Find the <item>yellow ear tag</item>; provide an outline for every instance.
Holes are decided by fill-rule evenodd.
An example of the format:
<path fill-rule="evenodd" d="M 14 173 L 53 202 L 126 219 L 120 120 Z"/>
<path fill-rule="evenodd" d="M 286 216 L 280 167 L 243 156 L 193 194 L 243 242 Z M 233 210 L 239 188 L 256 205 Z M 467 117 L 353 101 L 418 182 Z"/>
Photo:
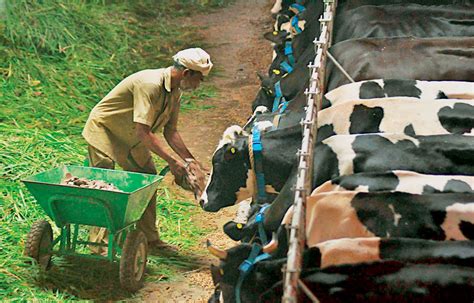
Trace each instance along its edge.
<path fill-rule="evenodd" d="M 234 149 L 233 146 L 230 150 L 231 153 L 234 154 L 236 153 L 235 147 Z"/>
<path fill-rule="evenodd" d="M 273 31 L 273 35 L 275 36 L 279 34 L 278 33 L 277 31 Z"/>
<path fill-rule="evenodd" d="M 280 70 L 277 69 L 273 69 L 273 73 L 277 75 L 279 75 L 281 73 Z"/>
<path fill-rule="evenodd" d="M 273 91 L 271 90 L 268 91 L 270 92 L 268 93 L 273 94 Z"/>
<path fill-rule="evenodd" d="M 222 269 L 220 269 L 220 274 L 223 275 L 224 275 L 224 270 Z"/>
<path fill-rule="evenodd" d="M 244 226 L 240 223 L 238 223 L 237 226 L 238 229 L 242 229 L 243 227 Z"/>

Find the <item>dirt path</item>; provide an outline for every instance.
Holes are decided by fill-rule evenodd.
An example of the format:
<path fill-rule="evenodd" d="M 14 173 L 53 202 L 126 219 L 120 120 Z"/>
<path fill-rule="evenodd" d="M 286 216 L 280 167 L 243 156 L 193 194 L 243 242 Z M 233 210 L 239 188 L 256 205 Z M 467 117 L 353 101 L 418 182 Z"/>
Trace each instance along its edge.
<path fill-rule="evenodd" d="M 256 94 L 260 84 L 256 72 L 266 70 L 271 60 L 271 47 L 269 42 L 263 39 L 263 32 L 271 30 L 270 5 L 268 0 L 237 0 L 231 5 L 208 14 L 196 15 L 183 20 L 186 24 L 195 26 L 199 29 L 198 33 L 209 47 L 205 48 L 210 54 L 215 68 L 212 73 L 216 75 L 209 80 L 218 88 L 219 97 L 207 101 L 205 105 L 211 105 L 213 109 L 188 112 L 180 116 L 180 131 L 184 140 L 193 153 L 206 167 L 210 167 L 211 158 L 217 144 L 224 130 L 229 126 L 235 124 L 243 125 L 251 113 L 250 106 Z M 208 256 L 199 258 L 198 270 L 183 274 L 179 281 L 164 283 L 149 283 L 142 291 L 143 298 L 149 302 L 206 302 L 213 290 L 212 282 L 209 271 L 209 265 L 214 259 Z M 222 225 L 234 217 L 235 207 L 215 213 L 199 213 L 194 219 L 194 224 L 199 224 L 208 228 L 212 228 L 212 232 L 203 237 L 200 246 L 196 248 L 196 254 L 201 254 L 205 249 L 205 241 L 209 238 L 215 245 L 225 248 L 236 244 L 222 233 Z M 178 190 L 173 194 L 192 200 L 192 195 L 186 192 Z"/>

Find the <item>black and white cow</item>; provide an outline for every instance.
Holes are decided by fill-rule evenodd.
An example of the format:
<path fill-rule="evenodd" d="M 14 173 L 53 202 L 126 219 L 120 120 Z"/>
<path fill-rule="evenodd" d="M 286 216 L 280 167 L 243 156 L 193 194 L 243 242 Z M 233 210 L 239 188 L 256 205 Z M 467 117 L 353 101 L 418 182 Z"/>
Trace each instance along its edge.
<path fill-rule="evenodd" d="M 474 176 L 458 175 L 430 175 L 417 173 L 412 171 L 394 170 L 395 171 L 364 173 L 359 173 L 347 175 L 330 180 L 317 187 L 312 193 L 315 194 L 327 192 L 342 191 L 373 192 L 388 191 L 392 191 L 416 194 L 443 193 L 474 193 Z"/>
<path fill-rule="evenodd" d="M 339 177 L 358 173 L 381 172 L 396 170 L 407 170 L 425 174 L 452 175 L 474 175 L 474 136 L 450 135 L 418 136 L 409 136 L 401 134 L 365 134 L 361 135 L 339 135 L 333 136 L 317 144 L 314 153 L 316 155 L 313 166 L 313 189 L 328 181 Z M 269 208 L 265 218 L 265 226 L 268 231 L 273 231 L 277 230 L 286 212 L 292 203 L 292 185 L 295 181 L 296 175 L 295 169 L 288 178 L 288 185 L 284 186 L 275 200 Z"/>
<path fill-rule="evenodd" d="M 405 97 L 394 97 L 390 98 L 371 99 L 348 102 L 326 108 L 318 113 L 318 142 L 334 135 L 374 133 L 382 133 L 386 132 L 413 135 L 454 134 L 474 133 L 474 99 L 465 101 L 455 100 L 429 100 L 421 101 L 415 98 Z"/>
<path fill-rule="evenodd" d="M 280 73 L 280 76 L 274 75 L 271 77 L 267 77 L 260 75 L 261 81 L 261 88 L 252 104 L 252 112 L 259 106 L 264 106 L 272 110 L 273 105 L 276 94 L 275 88 L 275 84 L 280 81 L 282 96 L 288 101 L 296 97 L 300 93 L 304 91 L 308 84 L 309 76 L 307 65 L 310 61 L 314 59 L 314 47 L 309 47 L 304 52 L 297 64 L 296 64 L 292 73 L 286 74 L 282 77 Z"/>
<path fill-rule="evenodd" d="M 408 36 L 424 38 L 431 37 L 439 37 L 474 36 L 474 28 L 472 25 L 474 21 L 474 10 L 458 5 L 438 5 L 430 6 L 415 4 L 402 4 L 404 5 L 366 6 L 355 8 L 351 10 L 340 12 L 335 19 L 335 34 L 333 38 L 336 43 L 350 39 L 361 38 L 377 38 L 400 37 Z"/>
<path fill-rule="evenodd" d="M 425 81 L 397 79 L 375 79 L 371 80 L 357 82 L 343 85 L 326 93 L 323 102 L 323 108 L 341 104 L 347 102 L 378 98 L 403 97 L 410 97 L 422 100 L 453 99 L 459 99 L 474 100 L 474 82 L 450 81 Z"/>
<path fill-rule="evenodd" d="M 384 78 L 391 79 L 409 79 L 445 81 L 474 81 L 474 37 L 459 37 L 457 38 L 369 38 L 353 39 L 334 44 L 329 50 L 332 54 L 355 81 Z M 331 90 L 349 82 L 347 78 L 330 61 L 327 66 L 327 91 Z"/>
<path fill-rule="evenodd" d="M 270 112 L 266 106 L 261 106 L 257 107 L 253 114 L 246 123 L 243 128 L 245 132 L 250 132 L 255 123 L 261 123 L 266 121 L 271 122 L 274 128 L 288 128 L 300 123 L 305 114 L 304 107 L 307 101 L 306 96 L 303 92 L 299 92 L 294 98 L 290 100 L 285 110 L 280 113 L 280 111 L 274 112 Z"/>
<path fill-rule="evenodd" d="M 392 261 L 381 261 L 381 262 L 341 265 L 323 269 L 304 270 L 301 275 L 301 280 L 316 296 L 320 303 L 368 302 L 373 303 L 383 302 L 390 303 L 408 303 L 415 302 L 430 303 L 451 302 L 470 303 L 474 298 L 474 267 L 445 264 L 414 264 Z M 281 281 L 260 297 L 258 302 L 279 302 L 283 294 L 282 283 Z M 301 291 L 297 298 L 297 302 L 313 302 Z"/>
<path fill-rule="evenodd" d="M 402 134 L 367 134 L 363 135 L 335 135 L 316 145 L 314 168 L 313 189 L 331 179 L 360 172 L 381 172 L 393 170 L 407 170 L 421 173 L 455 175 L 474 175 L 474 136 L 448 135 L 418 136 L 413 137 Z M 227 130 L 213 157 L 213 171 L 201 200 L 202 207 L 208 211 L 215 211 L 253 196 L 254 190 L 248 145 L 248 134 L 244 134 L 239 127 L 233 127 Z M 263 166 L 268 188 L 281 193 L 269 209 L 270 230 L 276 230 L 291 201 L 292 187 L 296 173 L 296 152 L 299 147 L 301 138 L 301 128 L 296 126 L 287 129 L 271 131 L 262 136 L 263 151 Z"/>
<path fill-rule="evenodd" d="M 287 3 L 282 10 L 278 13 L 273 15 L 275 18 L 274 31 L 283 32 L 287 34 L 289 38 L 299 35 L 301 32 L 305 30 L 307 26 L 310 21 L 316 18 L 316 20 L 323 10 L 323 1 L 315 0 L 311 0 L 307 1 L 298 1 L 291 3 Z M 299 27 L 297 31 L 295 27 Z"/>
<path fill-rule="evenodd" d="M 329 192 L 341 191 L 368 192 L 372 193 L 377 192 L 398 192 L 423 195 L 423 194 L 444 193 L 469 193 L 474 194 L 474 177 L 470 176 L 431 175 L 421 174 L 410 171 L 395 170 L 394 171 L 371 173 L 358 173 L 340 177 L 326 182 L 313 191 L 313 195 Z M 258 225 L 255 220 L 258 211 L 261 207 L 254 205 L 252 210 L 249 214 L 248 220 L 236 222 L 232 221 L 228 222 L 224 227 L 225 232 L 234 240 L 248 241 L 256 237 L 258 230 Z M 290 224 L 291 214 L 286 213 L 287 218 L 282 220 L 281 224 Z M 269 211 L 264 212 L 264 216 L 270 216 Z M 276 205 L 280 203 L 281 198 L 277 198 Z M 270 230 L 266 235 L 270 237 Z"/>
<path fill-rule="evenodd" d="M 315 270 L 319 268 L 329 268 L 336 265 L 352 264 L 372 262 L 387 260 L 393 260 L 418 264 L 448 264 L 462 266 L 471 266 L 474 261 L 474 241 L 455 242 L 451 241 L 433 241 L 417 239 L 397 238 L 382 238 L 374 237 L 372 238 L 340 239 L 323 242 L 305 251 L 303 255 L 303 264 L 306 269 Z M 233 302 L 235 295 L 233 291 L 239 276 L 238 266 L 249 256 L 252 246 L 248 244 L 242 244 L 224 251 L 214 247 L 210 251 L 220 259 L 220 265 L 211 267 L 214 283 L 219 285 L 224 302 Z M 277 269 L 286 262 L 286 252 L 282 254 L 271 253 L 272 257 L 257 264 L 243 284 L 242 291 L 242 296 L 253 302 L 258 300 L 258 295 L 265 290 L 261 285 L 271 285 L 281 280 L 281 273 Z"/>
<path fill-rule="evenodd" d="M 293 39 L 289 40 L 287 34 L 283 31 L 279 32 L 273 31 L 275 32 L 266 33 L 264 37 L 275 44 L 274 49 L 275 52 L 273 60 L 269 68 L 269 74 L 272 75 L 277 70 L 283 73 L 281 66 L 282 62 L 285 61 L 290 62 L 287 55 L 285 55 L 286 42 L 290 40 L 291 51 L 295 62 L 293 65 L 297 63 L 303 55 L 304 51 L 310 47 L 314 47 L 313 42 L 315 37 L 319 35 L 320 29 L 319 20 L 310 21 L 303 32 L 295 36 Z"/>
<path fill-rule="evenodd" d="M 474 136 L 454 135 L 410 136 L 402 134 L 365 134 L 361 135 L 336 135 L 325 140 L 316 146 L 315 151 L 316 157 L 314 163 L 315 176 L 314 181 L 314 188 L 331 179 L 360 172 L 372 172 L 394 170 L 406 170 L 430 174 L 463 175 L 474 175 Z"/>
<path fill-rule="evenodd" d="M 381 6 L 399 4 L 405 4 L 403 5 L 412 4 L 417 4 L 429 6 L 434 5 L 460 5 L 473 6 L 473 0 L 342 0 L 338 2 L 338 6 L 337 11 L 345 11 L 368 5 L 377 5 Z M 466 9 L 470 9 L 468 6 Z"/>
<path fill-rule="evenodd" d="M 212 158 L 212 172 L 205 190 L 199 201 L 204 210 L 214 212 L 219 210 L 224 207 L 230 206 L 253 196 L 255 191 L 254 176 L 250 161 L 249 148 L 249 134 L 245 132 L 239 126 L 232 126 L 226 130 Z M 296 154 L 297 148 L 301 140 L 301 126 L 297 125 L 292 127 L 267 131 L 263 134 L 261 139 L 263 147 L 263 171 L 265 175 L 266 186 L 269 193 L 274 193 L 279 191 L 284 185 L 296 159 Z M 265 124 L 271 128 L 272 123 Z M 265 157 L 271 153 L 272 157 Z M 279 153 L 272 153 L 277 150 Z M 266 126 L 262 124 L 262 129 Z"/>

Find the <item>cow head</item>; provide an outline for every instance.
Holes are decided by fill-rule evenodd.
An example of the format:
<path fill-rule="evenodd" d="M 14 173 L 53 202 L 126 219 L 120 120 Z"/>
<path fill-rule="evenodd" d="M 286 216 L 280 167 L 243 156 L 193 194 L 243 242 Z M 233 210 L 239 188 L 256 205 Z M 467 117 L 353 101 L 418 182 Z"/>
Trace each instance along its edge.
<path fill-rule="evenodd" d="M 276 81 L 274 77 L 270 77 L 262 75 L 263 74 L 258 74 L 259 77 L 261 81 L 261 88 L 257 94 L 256 98 L 253 102 L 252 106 L 254 110 L 259 106 L 265 106 L 270 109 L 272 108 L 273 99 L 275 98 L 274 85 Z"/>
<path fill-rule="evenodd" d="M 275 44 L 275 46 L 282 46 L 287 39 L 289 34 L 287 31 L 278 30 L 280 31 L 276 31 L 268 32 L 264 34 L 264 38 Z"/>
<path fill-rule="evenodd" d="M 251 177 L 251 170 L 248 146 L 248 135 L 240 126 L 231 126 L 225 132 L 212 158 L 212 171 L 206 187 L 201 197 L 200 202 L 201 207 L 206 211 L 216 212 L 222 208 L 233 205 L 253 195 L 253 185 Z"/>
<path fill-rule="evenodd" d="M 214 246 L 208 241 L 207 244 L 209 252 L 219 259 L 219 266 L 211 265 L 211 272 L 214 284 L 216 288 L 214 295 L 211 297 L 220 297 L 220 302 L 235 302 L 235 287 L 240 274 L 239 267 L 242 262 L 248 258 L 252 249 L 252 244 L 241 244 L 226 250 L 220 249 Z M 242 289 L 242 302 L 256 302 L 256 298 L 254 293 L 250 293 L 244 289 L 250 285 L 244 285 Z M 249 277 L 245 279 L 247 284 L 254 276 L 254 271 L 252 271 Z M 248 297 L 255 297 L 253 300 Z"/>

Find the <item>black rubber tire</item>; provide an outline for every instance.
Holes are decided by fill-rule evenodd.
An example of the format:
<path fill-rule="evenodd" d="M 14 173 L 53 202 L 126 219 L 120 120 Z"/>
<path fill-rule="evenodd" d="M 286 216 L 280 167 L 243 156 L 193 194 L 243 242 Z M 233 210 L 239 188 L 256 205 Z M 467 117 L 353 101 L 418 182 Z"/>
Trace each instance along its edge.
<path fill-rule="evenodd" d="M 127 234 L 122 250 L 122 253 L 120 261 L 120 283 L 123 288 L 131 292 L 135 292 L 143 287 L 148 251 L 148 246 L 147 239 L 143 232 L 139 230 L 133 230 Z"/>
<path fill-rule="evenodd" d="M 52 249 L 51 245 L 53 241 L 53 234 L 52 229 L 50 223 L 44 220 L 40 220 L 35 222 L 32 226 L 27 236 L 25 244 L 25 255 L 30 257 L 35 260 L 41 268 L 46 270 L 50 268 L 51 263 Z"/>

